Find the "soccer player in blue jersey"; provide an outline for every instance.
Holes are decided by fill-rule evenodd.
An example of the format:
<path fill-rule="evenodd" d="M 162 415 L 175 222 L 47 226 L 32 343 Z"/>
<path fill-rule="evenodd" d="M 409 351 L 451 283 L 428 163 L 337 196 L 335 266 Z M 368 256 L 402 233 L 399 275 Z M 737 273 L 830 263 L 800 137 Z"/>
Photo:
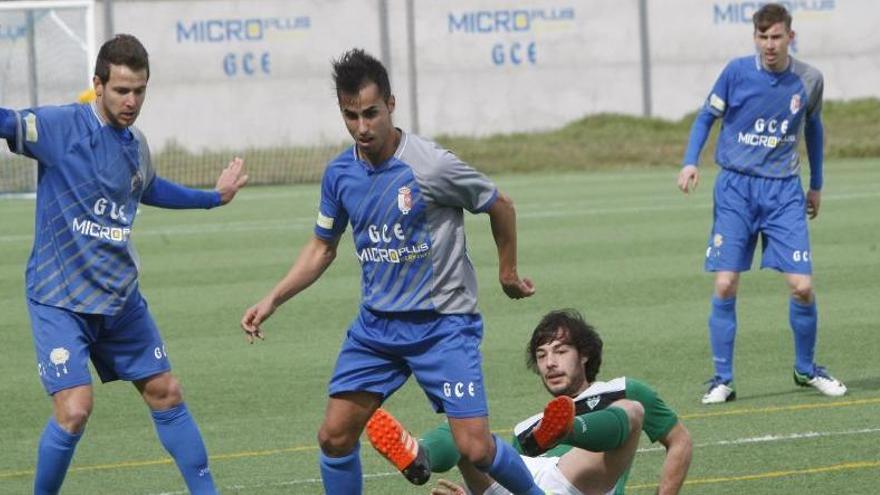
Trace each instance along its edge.
<path fill-rule="evenodd" d="M 697 166 L 699 155 L 716 118 L 724 121 L 718 138 L 715 160 L 721 167 L 714 190 L 714 220 L 706 252 L 705 270 L 716 273 L 708 327 L 715 371 L 702 402 L 706 404 L 724 403 L 736 398 L 733 380 L 733 356 L 736 327 L 736 296 L 741 272 L 749 270 L 759 234 L 763 252 L 761 266 L 782 272 L 791 293 L 789 316 L 795 347 L 794 380 L 798 386 L 811 386 L 826 396 L 841 396 L 847 391 L 845 386 L 814 361 L 817 330 L 817 311 L 811 276 L 812 261 L 806 217 L 815 218 L 819 211 L 823 178 L 823 129 L 821 117 L 824 78 L 818 70 L 790 56 L 788 50 L 796 34 L 791 29 L 791 16 L 783 6 L 771 3 L 761 7 L 753 16 L 756 54 L 732 60 L 721 73 L 692 127 L 682 168 L 677 179 L 678 187 L 686 194 L 697 186 L 699 177 Z M 810 168 L 809 188 L 805 198 L 800 179 L 799 136 L 803 128 Z"/>
<path fill-rule="evenodd" d="M 386 70 L 379 61 L 358 48 L 344 53 L 333 65 L 339 108 L 354 145 L 329 162 L 323 177 L 319 210 L 313 237 L 306 244 L 286 276 L 257 304 L 247 309 L 240 323 L 249 340 L 262 337 L 261 326 L 279 306 L 314 283 L 335 259 L 339 240 L 350 222 L 357 256 L 362 266 L 362 304 L 341 348 L 329 387 L 329 399 L 318 439 L 321 448 L 320 469 L 327 494 L 355 494 L 363 491 L 358 439 L 367 421 L 380 404 L 414 374 L 436 411 L 446 414 L 462 455 L 514 493 L 540 493 L 521 459 L 509 445 L 491 436 L 479 350 L 483 329 L 476 302 L 477 290 L 475 272 L 466 250 L 463 211 L 488 214 L 499 257 L 499 280 L 506 295 L 515 299 L 531 296 L 535 290 L 531 281 L 519 277 L 517 270 L 515 210 L 511 201 L 490 180 L 435 143 L 393 127 L 392 118 L 395 104 Z"/>
<path fill-rule="evenodd" d="M 242 174 L 242 161 L 236 157 L 220 175 L 214 192 L 193 190 L 156 176 L 145 137 L 134 125 L 145 99 L 149 72 L 148 54 L 139 41 L 131 35 L 117 35 L 100 47 L 93 82 L 97 98 L 93 103 L 38 107 L 17 111 L 0 108 L 0 137 L 6 139 L 12 151 L 38 160 L 38 175 L 34 245 L 26 270 L 26 292 L 40 379 L 52 398 L 53 412 L 39 442 L 34 489 L 35 494 L 58 493 L 93 406 L 93 390 L 88 365 L 90 359 L 102 381 L 125 380 L 133 383 L 150 409 L 159 440 L 174 459 L 191 493 L 216 494 L 202 437 L 183 400 L 180 384 L 170 371 L 165 345 L 138 286 L 138 263 L 129 238 L 140 203 L 166 208 L 212 208 L 230 202 L 248 178 Z"/>

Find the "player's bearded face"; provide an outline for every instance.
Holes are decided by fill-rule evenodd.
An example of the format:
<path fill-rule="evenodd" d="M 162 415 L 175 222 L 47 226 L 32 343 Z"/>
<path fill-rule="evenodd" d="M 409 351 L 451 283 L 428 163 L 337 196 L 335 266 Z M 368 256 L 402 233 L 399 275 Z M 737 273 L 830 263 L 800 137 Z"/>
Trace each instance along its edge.
<path fill-rule="evenodd" d="M 390 157 L 395 152 L 397 132 L 393 125 L 391 117 L 395 104 L 394 95 L 384 100 L 376 83 L 369 83 L 360 88 L 357 94 L 341 94 L 339 98 L 339 104 L 347 130 L 354 140 L 360 154 L 376 165 Z"/>
<path fill-rule="evenodd" d="M 137 118 L 146 96 L 147 74 L 147 69 L 135 71 L 124 65 L 114 65 L 110 64 L 109 80 L 104 85 L 96 75 L 93 81 L 97 98 L 96 103 L 97 108 L 104 120 L 114 127 L 124 128 L 132 125 Z"/>
<path fill-rule="evenodd" d="M 575 347 L 565 341 L 554 340 L 549 343 L 539 346 L 536 350 L 536 363 L 543 382 L 548 391 L 555 396 L 565 395 L 575 396 L 584 390 L 588 384 L 585 376 L 584 367 L 587 358 L 581 356 Z"/>
<path fill-rule="evenodd" d="M 788 49 L 789 45 L 794 38 L 794 32 L 787 29 L 784 22 L 780 22 L 772 25 L 764 31 L 755 31 L 754 36 L 756 48 L 765 67 L 775 71 L 783 70 L 787 66 L 788 60 Z"/>

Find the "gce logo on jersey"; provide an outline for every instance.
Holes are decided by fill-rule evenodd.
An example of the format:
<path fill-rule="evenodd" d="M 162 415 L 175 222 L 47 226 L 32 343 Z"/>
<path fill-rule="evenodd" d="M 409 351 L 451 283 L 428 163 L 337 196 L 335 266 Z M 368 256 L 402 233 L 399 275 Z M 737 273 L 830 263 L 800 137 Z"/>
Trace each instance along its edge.
<path fill-rule="evenodd" d="M 446 397 L 452 397 L 453 395 L 457 398 L 462 398 L 466 394 L 471 397 L 475 397 L 475 386 L 474 382 L 468 382 L 467 386 L 462 382 L 458 382 L 454 384 L 448 382 L 444 382 L 443 387 L 443 392 Z"/>
<path fill-rule="evenodd" d="M 801 251 L 795 250 L 792 255 L 793 262 L 809 262 L 811 257 L 810 251 L 806 250 Z"/>

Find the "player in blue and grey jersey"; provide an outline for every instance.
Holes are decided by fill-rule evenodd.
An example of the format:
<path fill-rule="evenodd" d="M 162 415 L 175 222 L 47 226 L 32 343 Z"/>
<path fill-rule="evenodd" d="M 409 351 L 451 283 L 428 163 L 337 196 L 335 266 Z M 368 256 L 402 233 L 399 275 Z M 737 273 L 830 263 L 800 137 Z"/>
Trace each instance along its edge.
<path fill-rule="evenodd" d="M 93 394 L 88 364 L 90 359 L 103 382 L 120 379 L 133 382 L 150 409 L 159 438 L 177 464 L 192 493 L 215 493 L 206 451 L 198 429 L 184 402 L 178 380 L 171 374 L 165 346 L 138 286 L 138 267 L 130 236 L 139 203 L 166 208 L 212 208 L 230 202 L 246 181 L 240 159 L 234 159 L 219 177 L 215 192 L 188 189 L 155 175 L 145 135 L 133 126 L 145 99 L 149 70 L 148 54 L 139 41 L 131 35 L 118 35 L 100 47 L 93 81 L 97 97 L 95 103 L 31 108 L 19 112 L 0 108 L 0 137 L 6 139 L 12 151 L 38 160 L 38 174 L 34 246 L 26 270 L 26 291 L 39 372 L 43 386 L 52 397 L 54 412 L 40 438 L 34 492 L 40 494 L 58 493 L 93 406 Z"/>
<path fill-rule="evenodd" d="M 499 257 L 499 278 L 504 291 L 511 299 L 532 296 L 533 284 L 517 274 L 515 210 L 512 203 L 489 179 L 434 143 L 394 127 L 391 120 L 395 102 L 385 68 L 373 57 L 357 49 L 346 52 L 333 66 L 341 117 L 356 143 L 329 163 L 322 179 L 320 208 L 313 238 L 304 247 L 288 274 L 260 301 L 245 312 L 241 324 L 250 341 L 262 337 L 261 325 L 280 305 L 315 282 L 334 260 L 341 235 L 350 223 L 357 257 L 362 266 L 362 304 L 343 344 L 329 388 L 328 406 L 319 433 L 321 471 L 326 493 L 354 494 L 363 491 L 358 439 L 369 417 L 413 373 L 437 412 L 446 413 L 463 456 L 490 473 L 514 493 L 540 493 L 518 455 L 502 441 L 496 442 L 490 432 L 479 348 L 483 329 L 477 306 L 476 276 L 466 248 L 463 212 L 488 213 Z"/>
<path fill-rule="evenodd" d="M 759 234 L 763 252 L 761 266 L 782 272 L 791 292 L 789 311 L 795 346 L 794 380 L 797 385 L 813 387 L 827 396 L 842 396 L 847 388 L 814 362 L 817 327 L 817 312 L 811 277 L 812 261 L 806 216 L 815 219 L 819 210 L 822 184 L 823 130 L 821 118 L 823 78 L 818 70 L 788 55 L 788 47 L 794 38 L 790 14 L 780 4 L 765 4 L 753 17 L 756 55 L 732 60 L 720 75 L 692 127 L 684 160 L 677 182 L 684 194 L 697 187 L 698 180 L 697 159 L 716 118 L 723 121 L 717 144 L 716 159 L 721 168 L 715 184 L 714 201 L 714 221 L 706 252 L 705 269 L 715 273 L 715 286 L 709 322 L 709 330 L 715 373 L 702 400 L 704 404 L 722 403 L 736 398 L 733 382 L 733 352 L 736 329 L 735 305 L 740 272 L 749 270 Z M 799 136 L 803 129 L 810 168 L 810 188 L 805 197 L 800 178 Z"/>

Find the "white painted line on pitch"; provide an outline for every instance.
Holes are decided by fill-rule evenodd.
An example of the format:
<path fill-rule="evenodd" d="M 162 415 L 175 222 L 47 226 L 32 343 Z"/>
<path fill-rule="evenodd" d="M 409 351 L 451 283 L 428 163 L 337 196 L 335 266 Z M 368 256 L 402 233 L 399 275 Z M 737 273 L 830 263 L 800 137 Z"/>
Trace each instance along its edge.
<path fill-rule="evenodd" d="M 838 436 L 857 435 L 880 433 L 880 428 L 869 428 L 865 429 L 823 432 L 809 432 L 778 435 L 773 434 L 730 440 L 722 440 L 714 442 L 695 444 L 693 448 L 700 448 L 786 441 Z M 313 484 L 319 484 L 323 481 L 319 478 L 307 478 L 287 481 L 252 485 L 226 485 L 222 490 L 249 490 L 263 488 Z M 364 479 L 384 478 L 391 476 L 401 476 L 398 472 L 389 472 L 363 474 Z M 638 448 L 637 453 L 661 452 L 666 450 L 662 447 Z M 150 495 L 186 495 L 188 491 L 175 491 L 151 493 Z"/>
<path fill-rule="evenodd" d="M 880 428 L 867 428 L 869 429 L 850 430 L 831 432 L 814 432 L 796 433 L 784 435 L 768 435 L 731 440 L 724 440 L 693 445 L 696 448 L 759 443 L 792 440 L 809 439 L 822 437 L 851 435 L 876 433 L 880 432 Z M 665 451 L 665 447 L 650 447 L 638 449 L 638 453 L 643 453 L 660 451 L 661 452 Z"/>

